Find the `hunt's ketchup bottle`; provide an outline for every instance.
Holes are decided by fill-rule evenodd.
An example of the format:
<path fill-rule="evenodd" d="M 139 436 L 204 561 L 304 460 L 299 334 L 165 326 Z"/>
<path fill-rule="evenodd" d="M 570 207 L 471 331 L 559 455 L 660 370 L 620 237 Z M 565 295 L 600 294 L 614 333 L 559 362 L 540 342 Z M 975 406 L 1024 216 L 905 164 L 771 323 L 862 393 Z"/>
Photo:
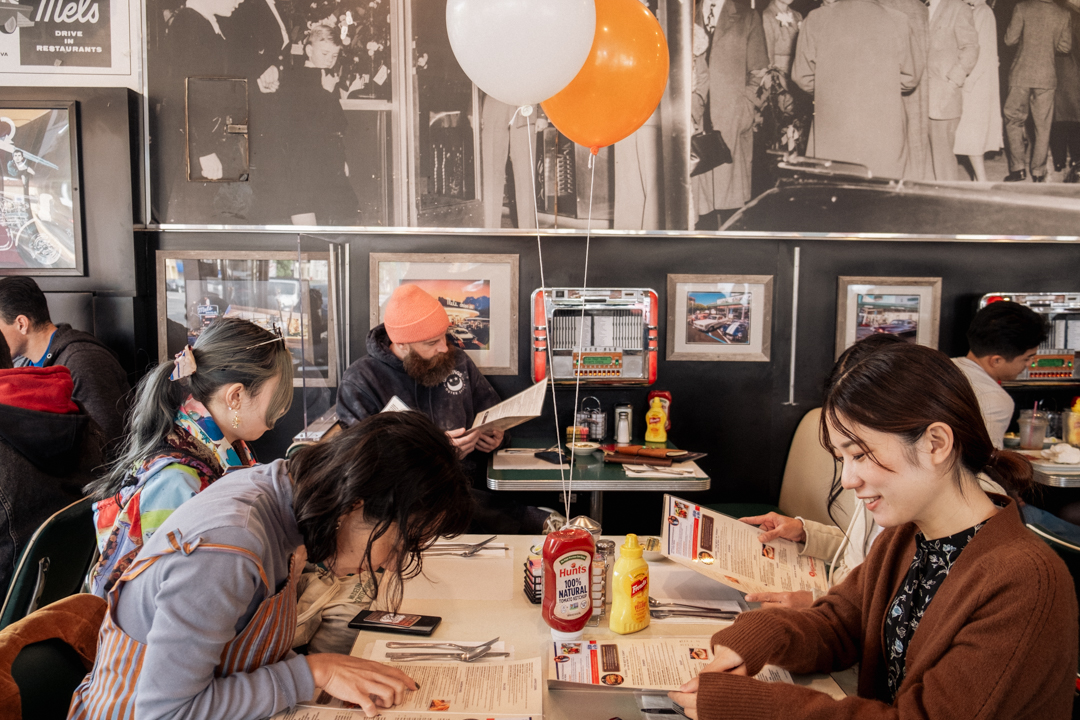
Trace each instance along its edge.
<path fill-rule="evenodd" d="M 591 568 L 595 549 L 594 540 L 590 532 L 582 528 L 566 527 L 547 535 L 543 548 L 543 593 L 542 616 L 551 629 L 553 639 L 557 641 L 570 641 L 580 639 L 592 612 L 591 585 Z"/>

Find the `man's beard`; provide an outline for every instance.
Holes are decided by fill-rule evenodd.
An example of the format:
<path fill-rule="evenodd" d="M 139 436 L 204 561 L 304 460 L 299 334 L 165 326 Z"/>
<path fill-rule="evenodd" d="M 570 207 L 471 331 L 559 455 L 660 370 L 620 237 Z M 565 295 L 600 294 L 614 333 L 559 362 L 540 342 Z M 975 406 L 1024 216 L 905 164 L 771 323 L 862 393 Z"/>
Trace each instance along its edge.
<path fill-rule="evenodd" d="M 410 349 L 403 360 L 404 370 L 409 376 L 425 387 L 433 387 L 443 382 L 456 366 L 456 360 L 457 348 L 449 344 L 446 352 L 437 354 L 431 358 L 426 360 L 419 356 L 415 351 Z"/>

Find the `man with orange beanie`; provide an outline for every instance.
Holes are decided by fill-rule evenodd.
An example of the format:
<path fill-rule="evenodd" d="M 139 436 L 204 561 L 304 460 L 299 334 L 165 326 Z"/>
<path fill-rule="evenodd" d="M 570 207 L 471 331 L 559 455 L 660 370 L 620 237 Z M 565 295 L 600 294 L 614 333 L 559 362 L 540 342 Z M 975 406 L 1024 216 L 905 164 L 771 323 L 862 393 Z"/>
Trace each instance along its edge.
<path fill-rule="evenodd" d="M 487 463 L 467 457 L 474 451 L 493 452 L 505 441 L 503 431 L 489 430 L 484 434 L 468 431 L 477 414 L 499 403 L 500 397 L 465 352 L 460 351 L 448 337 L 449 317 L 440 302 L 415 284 L 404 284 L 395 289 L 387 303 L 383 323 L 370 330 L 367 341 L 368 355 L 355 361 L 343 375 L 338 392 L 337 411 L 339 420 L 347 426 L 380 412 L 395 395 L 411 409 L 425 414 L 447 433 L 474 480 L 481 480 Z M 477 506 L 472 530 L 506 533 L 537 532 L 550 512 L 509 502 L 486 491 L 474 489 Z"/>

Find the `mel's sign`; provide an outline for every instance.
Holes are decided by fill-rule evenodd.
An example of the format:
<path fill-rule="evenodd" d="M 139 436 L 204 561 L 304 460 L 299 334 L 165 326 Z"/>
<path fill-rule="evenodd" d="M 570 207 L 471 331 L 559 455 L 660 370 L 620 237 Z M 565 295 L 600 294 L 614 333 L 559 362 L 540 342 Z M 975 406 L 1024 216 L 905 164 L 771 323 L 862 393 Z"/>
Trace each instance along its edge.
<path fill-rule="evenodd" d="M 110 67 L 112 62 L 110 0 L 21 0 L 33 9 L 26 14 L 33 24 L 19 28 L 20 50 L 20 65 L 25 66 L 37 66 Z"/>

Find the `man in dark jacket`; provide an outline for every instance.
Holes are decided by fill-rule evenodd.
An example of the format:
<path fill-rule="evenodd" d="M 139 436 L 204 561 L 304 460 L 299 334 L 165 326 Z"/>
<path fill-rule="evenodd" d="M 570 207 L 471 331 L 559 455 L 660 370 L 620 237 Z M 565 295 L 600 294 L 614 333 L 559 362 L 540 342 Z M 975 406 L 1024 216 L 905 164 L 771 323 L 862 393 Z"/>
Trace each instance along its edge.
<path fill-rule="evenodd" d="M 466 353 L 458 350 L 446 333 L 450 323 L 447 313 L 438 301 L 418 286 L 406 284 L 396 289 L 387 304 L 383 323 L 370 330 L 367 342 L 368 355 L 354 362 L 343 375 L 338 392 L 337 411 L 339 420 L 347 426 L 380 412 L 395 396 L 411 410 L 422 412 L 447 433 L 472 475 L 479 477 L 486 469 L 486 463 L 468 457 L 474 450 L 493 452 L 506 440 L 502 431 L 492 430 L 485 434 L 468 431 L 477 414 L 499 403 L 500 398 Z M 473 530 L 506 533 L 536 533 L 550 512 L 510 502 L 485 491 L 473 490 L 477 503 Z"/>
<path fill-rule="evenodd" d="M 92 473 L 103 461 L 103 437 L 90 417 L 72 401 L 73 382 L 67 367 L 13 369 L 6 342 L 0 336 L 0 594 L 5 594 L 13 572 L 26 543 L 43 521 L 59 510 L 82 497 L 82 487 L 94 478 Z"/>
<path fill-rule="evenodd" d="M 123 434 L 125 417 L 130 399 L 130 388 L 126 374 L 112 351 L 91 334 L 76 330 L 67 324 L 54 325 L 51 320 L 46 299 L 34 280 L 28 277 L 8 277 L 0 280 L 0 330 L 18 367 L 38 367 L 67 366 L 74 383 L 73 399 L 81 404 L 98 425 L 109 443 L 115 443 Z"/>

